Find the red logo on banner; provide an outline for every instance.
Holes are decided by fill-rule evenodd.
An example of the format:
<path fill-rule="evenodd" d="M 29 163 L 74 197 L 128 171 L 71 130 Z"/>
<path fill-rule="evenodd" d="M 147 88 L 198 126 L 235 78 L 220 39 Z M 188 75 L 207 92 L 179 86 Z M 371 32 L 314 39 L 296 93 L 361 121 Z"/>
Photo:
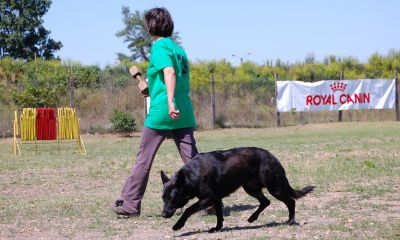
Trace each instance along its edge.
<path fill-rule="evenodd" d="M 330 88 L 331 88 L 333 92 L 338 91 L 344 92 L 345 88 L 346 90 L 347 84 L 339 82 L 331 84 L 330 83 Z"/>
<path fill-rule="evenodd" d="M 342 82 L 336 82 L 332 84 L 330 84 L 331 91 L 332 89 L 333 94 L 327 95 L 308 95 L 306 98 L 306 105 L 316 106 L 325 105 L 349 104 L 360 103 L 370 103 L 370 93 L 360 93 L 348 94 L 344 93 L 348 85 Z M 342 94 L 338 95 L 339 94 L 335 94 L 335 92 L 342 92 Z"/>

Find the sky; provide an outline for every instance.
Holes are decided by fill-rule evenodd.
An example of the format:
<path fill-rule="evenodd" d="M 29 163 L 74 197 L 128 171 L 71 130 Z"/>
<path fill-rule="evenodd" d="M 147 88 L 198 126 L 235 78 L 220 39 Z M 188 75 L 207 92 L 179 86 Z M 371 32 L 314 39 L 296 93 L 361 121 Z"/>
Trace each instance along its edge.
<path fill-rule="evenodd" d="M 227 60 L 234 65 L 240 64 L 240 57 L 245 61 L 251 61 L 257 64 L 263 64 L 268 60 L 277 60 L 293 63 L 304 60 L 307 55 L 313 54 L 318 61 L 329 55 L 341 57 L 353 57 L 365 63 L 373 53 L 387 54 L 390 49 L 400 50 L 400 1 L 396 0 L 251 0 L 244 1 L 226 0 L 168 0 L 53 0 L 50 9 L 44 17 L 44 26 L 51 31 L 50 37 L 63 43 L 63 48 L 56 54 L 63 60 L 80 62 L 86 65 L 97 65 L 101 67 L 117 64 L 117 52 L 129 54 L 128 44 L 123 42 L 123 38 L 116 37 L 116 32 L 124 28 L 121 10 L 122 6 L 128 6 L 132 12 L 137 10 L 144 11 L 154 7 L 164 7 L 169 10 L 174 20 L 175 28 L 181 38 L 182 45 L 191 61 Z"/>

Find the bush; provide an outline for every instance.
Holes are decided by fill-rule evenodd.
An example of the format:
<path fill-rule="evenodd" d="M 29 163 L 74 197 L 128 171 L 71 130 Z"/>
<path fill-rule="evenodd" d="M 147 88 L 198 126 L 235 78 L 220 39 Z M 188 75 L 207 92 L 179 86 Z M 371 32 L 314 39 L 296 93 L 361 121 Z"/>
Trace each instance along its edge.
<path fill-rule="evenodd" d="M 13 99 L 17 106 L 26 108 L 27 107 L 31 107 L 35 108 L 40 107 L 57 107 L 57 102 L 58 100 L 56 91 L 57 90 L 44 87 L 40 88 L 32 87 L 27 88 L 22 92 L 18 92 L 14 91 L 13 94 Z"/>
<path fill-rule="evenodd" d="M 107 132 L 105 128 L 101 125 L 100 124 L 96 124 L 91 126 L 90 126 L 88 130 L 88 133 L 91 134 L 98 134 L 105 133 Z"/>
<path fill-rule="evenodd" d="M 125 136 L 129 136 L 130 133 L 135 130 L 135 119 L 127 112 L 119 111 L 115 109 L 114 109 L 110 119 L 111 123 L 112 123 L 112 127 L 115 132 L 123 134 Z"/>

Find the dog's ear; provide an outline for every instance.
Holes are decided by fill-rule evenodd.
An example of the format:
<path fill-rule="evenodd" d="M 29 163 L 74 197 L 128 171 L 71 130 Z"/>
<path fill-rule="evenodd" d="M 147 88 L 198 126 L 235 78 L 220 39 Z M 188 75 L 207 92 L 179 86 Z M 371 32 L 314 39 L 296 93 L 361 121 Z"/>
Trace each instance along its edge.
<path fill-rule="evenodd" d="M 162 181 L 163 185 L 164 184 L 169 181 L 169 179 L 166 174 L 162 171 L 160 172 Z"/>
<path fill-rule="evenodd" d="M 175 186 L 179 188 L 180 187 L 184 186 L 186 182 L 185 175 L 183 171 L 181 170 L 179 170 L 176 177 L 176 181 Z"/>

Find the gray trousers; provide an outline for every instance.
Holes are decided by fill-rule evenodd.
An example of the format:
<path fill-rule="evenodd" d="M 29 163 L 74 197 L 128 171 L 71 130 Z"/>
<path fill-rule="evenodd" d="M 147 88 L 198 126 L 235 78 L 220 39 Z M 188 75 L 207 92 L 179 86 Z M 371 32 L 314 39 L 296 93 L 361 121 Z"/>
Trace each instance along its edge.
<path fill-rule="evenodd" d="M 172 130 L 157 130 L 145 127 L 142 132 L 141 141 L 136 162 L 133 166 L 130 174 L 123 187 L 121 196 L 124 201 L 122 207 L 123 210 L 130 213 L 140 213 L 141 203 L 148 181 L 151 167 L 156 153 L 161 144 L 167 137 L 172 136 L 179 151 L 181 157 L 184 162 L 188 161 L 198 154 L 192 128 L 187 128 Z"/>

